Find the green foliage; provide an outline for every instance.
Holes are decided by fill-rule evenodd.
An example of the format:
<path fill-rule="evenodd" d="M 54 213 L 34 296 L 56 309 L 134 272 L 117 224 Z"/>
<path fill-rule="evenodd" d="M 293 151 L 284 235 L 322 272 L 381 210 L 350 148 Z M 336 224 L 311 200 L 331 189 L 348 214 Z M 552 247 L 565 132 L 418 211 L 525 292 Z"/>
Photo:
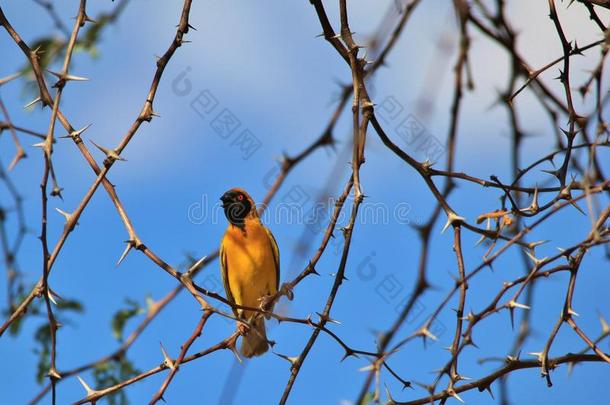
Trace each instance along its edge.
<path fill-rule="evenodd" d="M 375 401 L 374 398 L 374 392 L 367 392 L 363 398 L 361 404 L 364 405 L 372 405 L 374 404 L 387 405 L 390 403 L 389 400 L 384 402 L 385 401 Z"/>
<path fill-rule="evenodd" d="M 124 357 L 122 357 L 117 361 L 109 361 L 96 366 L 93 372 L 93 376 L 97 387 L 108 387 L 119 383 L 140 374 L 140 371 L 136 369 L 131 361 Z M 105 397 L 109 405 L 128 405 L 129 403 L 126 393 L 122 390 Z"/>
<path fill-rule="evenodd" d="M 118 341 L 123 341 L 123 333 L 125 326 L 129 320 L 135 316 L 146 311 L 141 307 L 137 301 L 127 298 L 126 297 L 125 302 L 127 304 L 127 308 L 119 309 L 114 315 L 111 322 L 111 327 L 113 335 Z"/>
<path fill-rule="evenodd" d="M 76 312 L 81 313 L 85 310 L 81 302 L 76 300 L 67 300 L 63 299 L 65 300 L 59 300 L 57 303 L 57 308 L 59 309 L 60 313 L 62 313 L 66 311 L 72 311 Z"/>
<path fill-rule="evenodd" d="M 28 307 L 28 311 L 22 316 L 16 319 L 10 326 L 8 330 L 11 336 L 17 336 L 23 323 L 28 316 L 36 315 L 40 314 L 40 300 L 36 300 Z M 27 295 L 22 284 L 18 288 L 18 293 L 16 297 L 15 301 L 20 303 L 24 301 Z M 6 317 L 10 316 L 18 307 L 14 306 L 3 312 Z M 34 287 L 32 286 L 30 290 Z"/>
<path fill-rule="evenodd" d="M 34 350 L 38 357 L 36 379 L 37 383 L 42 383 L 48 372 L 50 367 L 51 339 L 49 324 L 45 322 L 38 327 L 34 335 L 36 346 Z M 58 323 L 64 325 L 71 321 L 66 314 L 72 312 L 82 313 L 84 310 L 83 305 L 77 300 L 63 299 L 58 301 L 54 313 L 56 319 Z M 43 300 L 38 300 L 37 305 L 30 308 L 32 314 L 40 315 L 40 305 Z M 15 335 L 18 331 L 18 326 L 15 332 Z M 22 316 L 21 321 L 24 319 Z"/>
<path fill-rule="evenodd" d="M 38 356 L 36 380 L 40 385 L 42 383 L 50 367 L 50 356 L 51 338 L 50 329 L 47 324 L 40 325 L 35 333 L 34 338 L 37 343 L 37 347 L 33 350 Z"/>
<path fill-rule="evenodd" d="M 114 22 L 117 17 L 117 13 L 104 13 L 96 18 L 96 24 L 87 24 L 84 32 L 77 41 L 74 47 L 74 54 L 81 52 L 87 53 L 91 57 L 95 59 L 99 56 L 99 52 L 98 45 L 101 41 L 103 31 L 106 27 Z M 45 36 L 34 40 L 30 45 L 31 50 L 37 50 L 39 57 L 39 62 L 43 70 L 49 69 L 56 64 L 61 64 L 65 56 L 65 52 L 69 38 L 57 36 Z M 28 60 L 19 71 L 28 79 L 24 88 L 29 93 L 37 93 L 37 86 L 31 65 Z"/>

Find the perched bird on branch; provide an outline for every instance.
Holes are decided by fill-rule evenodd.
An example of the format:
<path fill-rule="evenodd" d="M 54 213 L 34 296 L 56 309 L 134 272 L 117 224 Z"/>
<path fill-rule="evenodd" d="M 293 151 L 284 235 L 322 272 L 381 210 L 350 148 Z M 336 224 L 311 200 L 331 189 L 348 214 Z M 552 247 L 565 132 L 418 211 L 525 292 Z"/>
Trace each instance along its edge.
<path fill-rule="evenodd" d="M 229 223 L 221 243 L 220 252 L 221 271 L 225 290 L 228 300 L 238 305 L 260 308 L 265 302 L 265 298 L 277 293 L 279 285 L 279 250 L 276 242 L 270 230 L 263 225 L 260 219 L 254 202 L 247 192 L 238 188 L 234 188 L 223 194 L 221 198 L 225 214 Z M 237 318 L 245 320 L 251 325 L 246 329 L 242 323 L 238 323 L 238 327 L 243 336 L 241 347 L 241 354 L 248 358 L 261 355 L 267 351 L 269 345 L 266 335 L 264 318 L 260 312 L 238 309 L 233 308 Z"/>

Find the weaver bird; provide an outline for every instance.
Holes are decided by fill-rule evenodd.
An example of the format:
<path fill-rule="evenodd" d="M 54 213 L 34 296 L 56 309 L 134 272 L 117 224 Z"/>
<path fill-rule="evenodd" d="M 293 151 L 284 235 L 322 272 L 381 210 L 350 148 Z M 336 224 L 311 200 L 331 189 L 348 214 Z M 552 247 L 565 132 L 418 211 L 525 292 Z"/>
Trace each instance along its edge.
<path fill-rule="evenodd" d="M 237 187 L 224 193 L 221 197 L 225 214 L 229 223 L 221 243 L 220 252 L 220 260 L 222 277 L 227 299 L 233 303 L 243 306 L 259 308 L 263 300 L 277 292 L 279 285 L 279 250 L 276 242 L 271 232 L 261 222 L 254 202 L 247 192 Z M 268 343 L 263 316 L 258 312 L 233 308 L 233 312 L 237 318 L 248 322 L 251 326 L 245 330 L 240 322 L 238 326 L 243 335 L 241 347 L 242 356 L 249 358 L 263 354 L 268 350 Z"/>

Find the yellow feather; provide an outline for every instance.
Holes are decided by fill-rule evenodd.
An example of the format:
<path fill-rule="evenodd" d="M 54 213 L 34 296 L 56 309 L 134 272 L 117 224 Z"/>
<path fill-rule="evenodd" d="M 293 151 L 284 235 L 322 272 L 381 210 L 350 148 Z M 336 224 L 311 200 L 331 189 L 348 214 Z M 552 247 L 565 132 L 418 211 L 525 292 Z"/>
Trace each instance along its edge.
<path fill-rule="evenodd" d="M 223 202 L 227 204 L 234 204 L 247 199 L 243 205 L 250 208 L 246 215 L 238 220 L 232 217 L 222 240 L 220 251 L 220 260 L 223 282 L 228 300 L 238 305 L 255 308 L 259 308 L 263 297 L 275 294 L 279 286 L 279 271 L 280 263 L 278 246 L 272 234 L 261 222 L 258 216 L 254 202 L 248 194 L 242 189 L 232 189 L 223 196 Z M 264 317 L 256 311 L 234 309 L 235 316 L 245 320 L 250 324 L 250 329 L 243 337 L 241 348 L 241 353 L 246 357 L 258 356 L 266 352 L 269 346 L 266 335 Z"/>
<path fill-rule="evenodd" d="M 259 219 L 254 217 L 248 217 L 243 228 L 233 225 L 229 225 L 223 238 L 220 252 L 222 275 L 228 299 L 239 305 L 258 307 L 260 303 L 260 298 L 266 295 L 271 295 L 277 292 L 279 284 L 279 250 L 271 232 L 263 226 Z M 246 319 L 252 315 L 251 311 L 245 311 L 242 315 Z"/>

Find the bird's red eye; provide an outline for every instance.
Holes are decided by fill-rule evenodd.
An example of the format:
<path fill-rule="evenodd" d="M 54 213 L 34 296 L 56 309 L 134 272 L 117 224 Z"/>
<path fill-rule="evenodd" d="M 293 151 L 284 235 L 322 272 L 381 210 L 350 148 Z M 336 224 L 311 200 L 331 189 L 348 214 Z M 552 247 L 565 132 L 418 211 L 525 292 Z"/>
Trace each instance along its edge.
<path fill-rule="evenodd" d="M 239 201 L 242 201 L 244 198 L 245 197 L 241 194 L 240 193 L 237 197 L 238 202 Z"/>

